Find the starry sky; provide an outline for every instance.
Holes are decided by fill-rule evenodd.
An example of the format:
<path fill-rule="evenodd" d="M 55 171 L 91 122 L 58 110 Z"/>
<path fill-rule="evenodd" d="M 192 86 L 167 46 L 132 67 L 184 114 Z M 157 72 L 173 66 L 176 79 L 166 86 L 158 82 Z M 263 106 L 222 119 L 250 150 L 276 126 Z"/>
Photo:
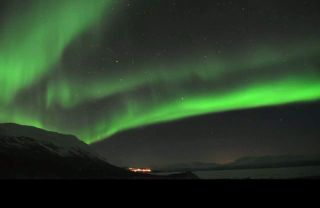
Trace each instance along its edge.
<path fill-rule="evenodd" d="M 83 141 L 90 144 L 115 163 L 122 164 L 144 164 L 186 161 L 212 161 L 225 162 L 246 155 L 309 153 L 320 151 L 319 130 L 320 72 L 320 5 L 314 0 L 296 1 L 252 0 L 60 0 L 1 0 L 0 15 L 0 122 L 12 122 L 75 135 Z"/>

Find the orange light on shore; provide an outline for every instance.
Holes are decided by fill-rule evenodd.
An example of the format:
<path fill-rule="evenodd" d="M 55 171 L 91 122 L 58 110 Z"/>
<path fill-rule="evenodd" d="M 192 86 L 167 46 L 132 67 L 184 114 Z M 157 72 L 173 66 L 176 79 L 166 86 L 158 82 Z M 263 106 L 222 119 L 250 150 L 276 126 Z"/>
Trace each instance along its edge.
<path fill-rule="evenodd" d="M 150 173 L 153 171 L 149 168 L 129 168 L 130 171 L 138 173 Z"/>

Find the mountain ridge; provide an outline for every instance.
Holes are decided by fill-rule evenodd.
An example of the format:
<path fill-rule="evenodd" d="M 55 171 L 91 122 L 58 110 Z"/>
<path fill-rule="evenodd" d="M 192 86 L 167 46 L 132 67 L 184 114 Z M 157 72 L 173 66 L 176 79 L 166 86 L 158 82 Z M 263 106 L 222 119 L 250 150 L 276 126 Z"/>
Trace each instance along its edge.
<path fill-rule="evenodd" d="M 0 166 L 2 170 L 0 173 L 0 178 L 123 178 L 139 176 L 138 174 L 134 174 L 124 169 L 108 164 L 106 160 L 94 152 L 90 147 L 74 136 L 62 134 L 45 130 L 30 126 L 26 126 L 10 123 L 0 124 Z"/>
<path fill-rule="evenodd" d="M 198 179 L 198 177 L 189 172 L 179 174 L 164 176 L 159 176 L 148 174 L 134 173 L 124 168 L 117 167 L 107 162 L 107 160 L 94 151 L 91 147 L 72 135 L 66 135 L 37 128 L 30 126 L 24 126 L 10 123 L 0 124 L 0 179 Z"/>
<path fill-rule="evenodd" d="M 294 167 L 307 166 L 320 165 L 320 154 L 311 154 L 309 155 L 276 155 L 254 156 L 250 156 L 242 157 L 232 162 L 226 164 L 208 163 L 201 163 L 197 162 L 186 164 L 172 164 L 167 166 L 159 167 L 154 167 L 158 172 L 162 172 L 189 171 L 214 170 L 220 170 L 243 169 L 277 168 L 286 167 Z"/>

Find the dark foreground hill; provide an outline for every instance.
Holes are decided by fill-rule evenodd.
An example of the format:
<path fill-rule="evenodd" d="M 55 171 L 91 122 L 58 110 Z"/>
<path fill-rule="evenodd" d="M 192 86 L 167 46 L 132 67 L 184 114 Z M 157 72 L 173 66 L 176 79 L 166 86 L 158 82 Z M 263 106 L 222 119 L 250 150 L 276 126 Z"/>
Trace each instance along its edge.
<path fill-rule="evenodd" d="M 0 124 L 0 178 L 28 179 L 33 178 L 49 179 L 53 178 L 72 179 L 98 178 L 107 179 L 156 179 L 161 177 L 133 173 L 127 170 L 108 164 L 105 159 L 93 152 L 90 147 L 73 136 L 65 135 L 46 131 L 32 127 L 22 126 L 14 124 Z M 161 178 L 166 179 L 175 178 L 197 178 L 190 173 L 172 177 L 162 176 Z"/>

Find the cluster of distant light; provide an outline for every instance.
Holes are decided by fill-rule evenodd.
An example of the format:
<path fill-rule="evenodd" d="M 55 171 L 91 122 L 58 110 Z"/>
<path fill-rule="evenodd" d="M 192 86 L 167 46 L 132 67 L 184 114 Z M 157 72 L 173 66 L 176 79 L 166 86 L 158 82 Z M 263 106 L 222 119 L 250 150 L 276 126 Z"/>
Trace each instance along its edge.
<path fill-rule="evenodd" d="M 222 56 L 208 55 L 206 60 L 201 63 L 189 58 L 186 62 L 162 66 L 150 64 L 142 66 L 138 65 L 127 74 L 121 72 L 101 77 L 86 79 L 68 75 L 63 70 L 55 71 L 54 66 L 58 64 L 63 53 L 70 43 L 96 22 L 106 13 L 110 10 L 113 1 L 109 0 L 74 0 L 40 1 L 35 0 L 35 3 L 19 15 L 13 14 L 5 24 L 6 30 L 0 34 L 0 122 L 13 122 L 76 135 L 85 142 L 90 143 L 104 139 L 122 131 L 142 126 L 181 119 L 192 116 L 235 110 L 320 100 L 319 48 L 319 40 L 311 43 L 302 42 L 286 46 L 272 46 L 258 50 L 249 50 L 248 55 L 236 54 Z M 27 90 L 33 89 L 46 80 L 46 89 L 32 93 L 34 101 L 31 107 L 16 100 Z M 96 108 L 102 109 L 99 117 L 92 117 L 92 111 Z M 78 113 L 77 109 L 86 105 L 88 110 Z M 104 103 L 111 108 L 101 108 L 101 104 Z M 95 106 L 92 101 L 99 101 L 99 105 Z"/>
<path fill-rule="evenodd" d="M 129 168 L 129 171 L 137 173 L 150 173 L 153 171 L 149 168 Z"/>

